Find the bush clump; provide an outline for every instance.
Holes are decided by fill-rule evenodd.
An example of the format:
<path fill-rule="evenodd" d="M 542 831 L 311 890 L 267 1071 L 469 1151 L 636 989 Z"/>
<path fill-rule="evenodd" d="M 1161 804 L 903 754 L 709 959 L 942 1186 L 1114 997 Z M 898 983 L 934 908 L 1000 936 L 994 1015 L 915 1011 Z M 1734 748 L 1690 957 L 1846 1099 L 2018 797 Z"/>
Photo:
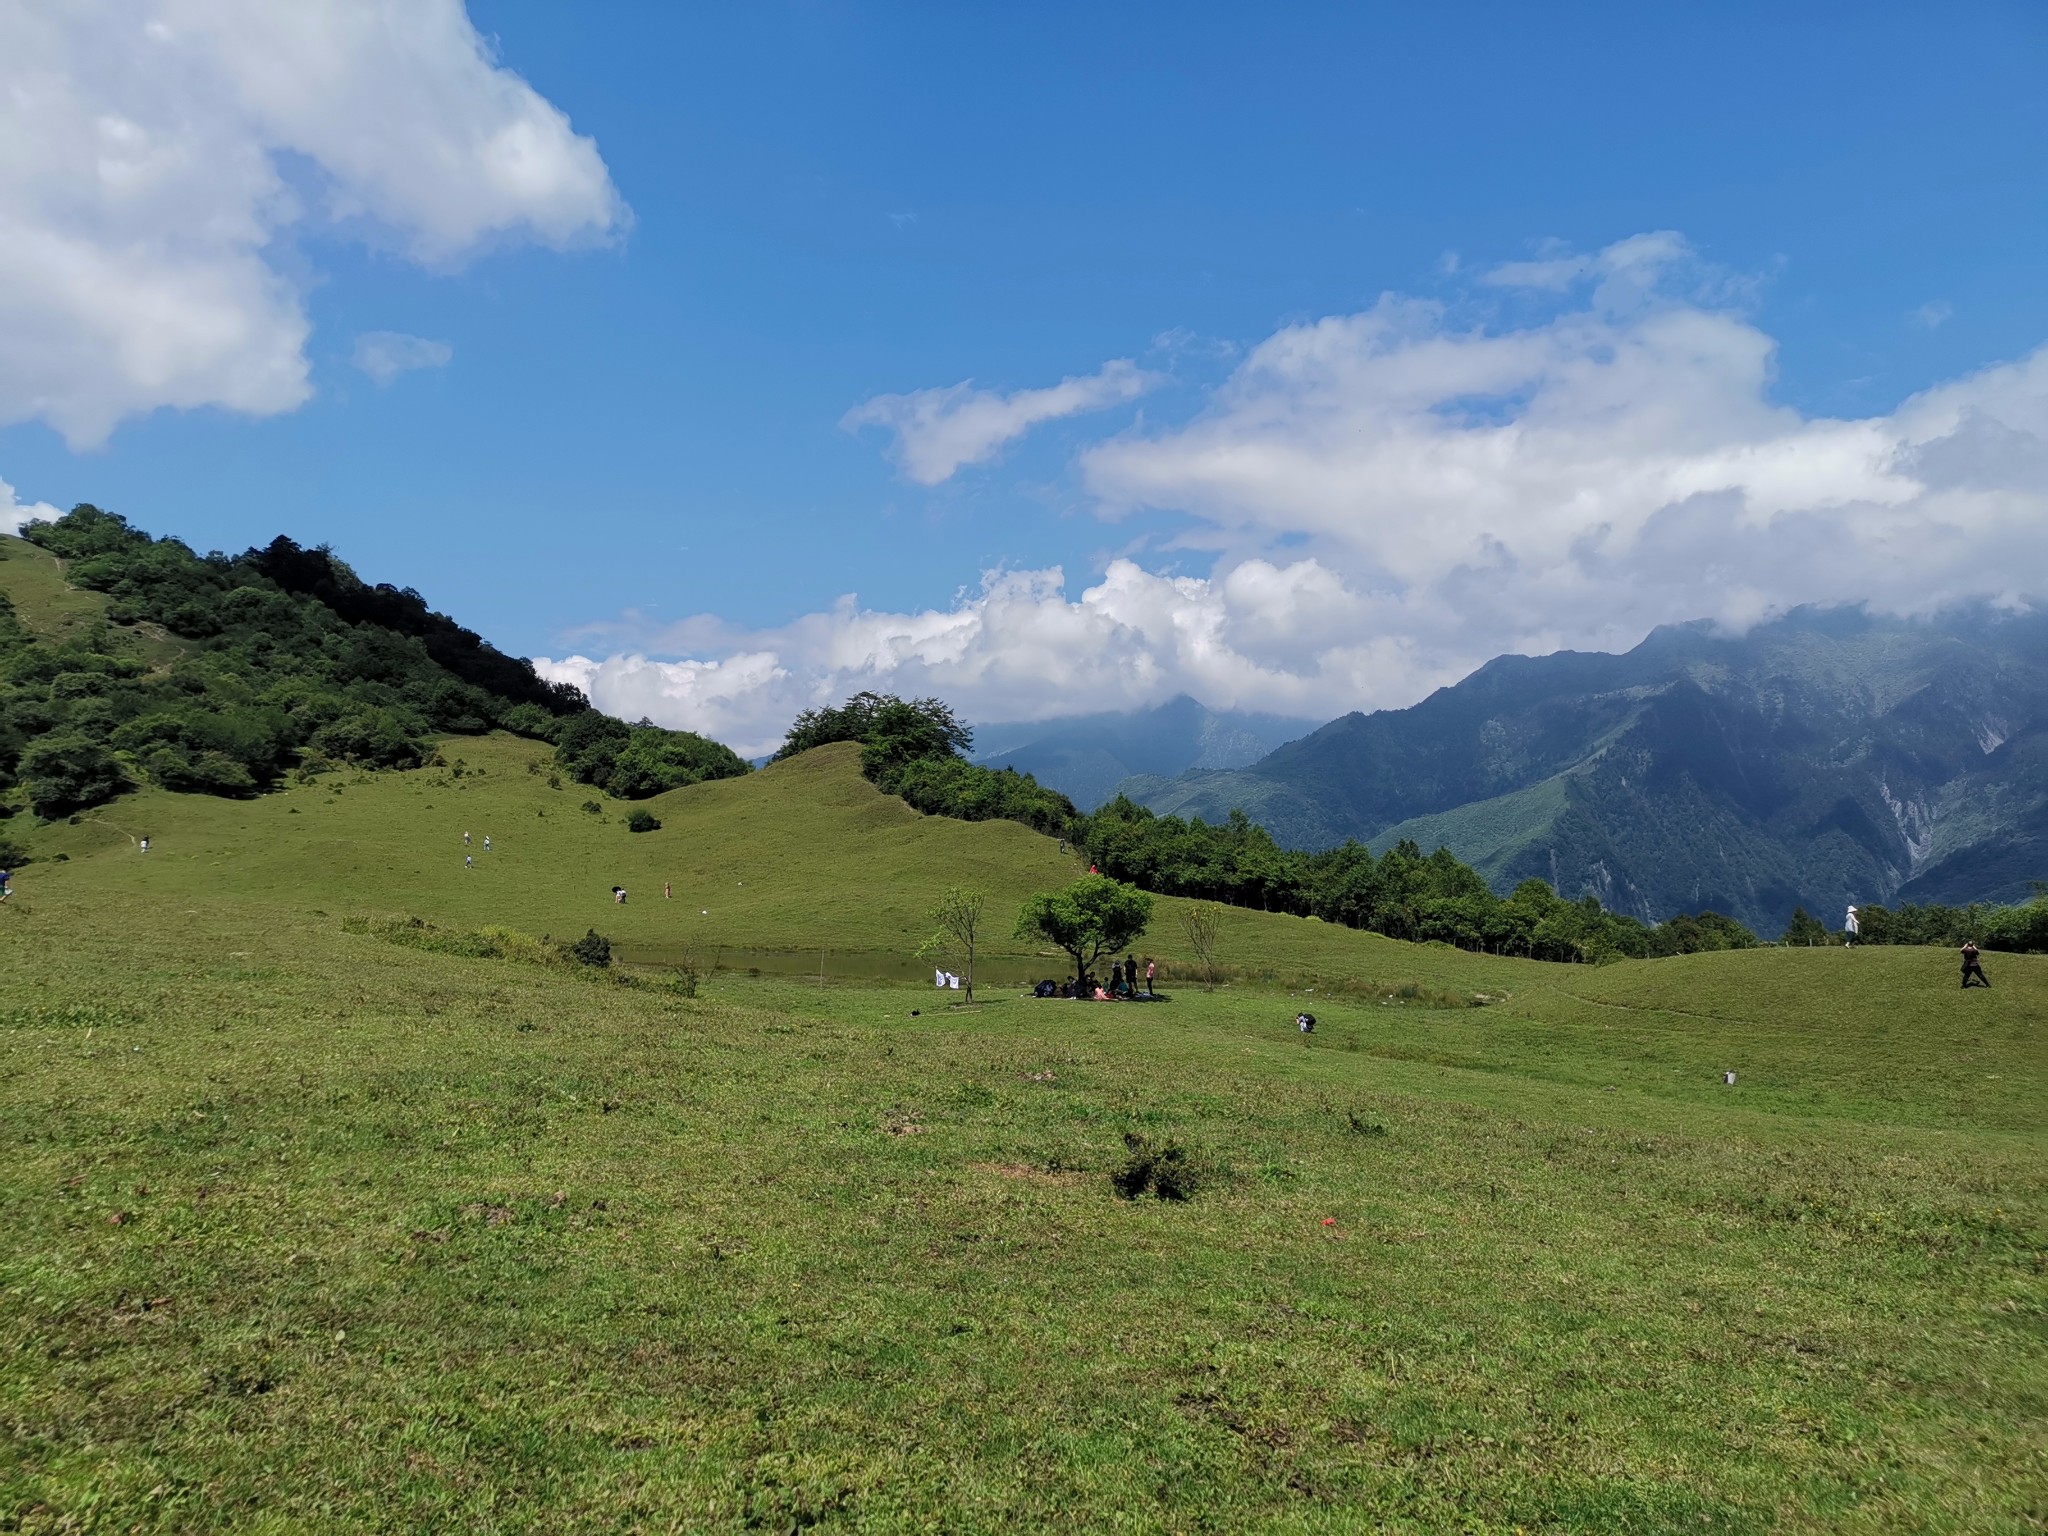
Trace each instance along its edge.
<path fill-rule="evenodd" d="M 634 800 L 713 779 L 740 776 L 750 771 L 746 762 L 725 746 L 690 732 L 665 730 L 645 720 L 634 725 L 591 711 L 565 719 L 556 730 L 556 763 L 577 781 L 597 787 L 616 798 Z"/>
<path fill-rule="evenodd" d="M 630 833 L 646 833 L 660 830 L 663 824 L 660 820 L 644 809 L 636 808 L 628 817 L 627 828 Z"/>
<path fill-rule="evenodd" d="M 1125 1135 L 1126 1159 L 1111 1175 L 1112 1187 L 1122 1199 L 1137 1200 L 1149 1192 L 1161 1201 L 1184 1201 L 1192 1197 L 1203 1180 L 1197 1162 L 1184 1147 L 1172 1139 L 1156 1144 L 1143 1134 L 1132 1132 Z"/>
<path fill-rule="evenodd" d="M 569 946 L 569 954 L 579 963 L 593 967 L 608 967 L 611 962 L 611 944 L 607 937 L 598 934 L 593 927 L 586 935 Z"/>

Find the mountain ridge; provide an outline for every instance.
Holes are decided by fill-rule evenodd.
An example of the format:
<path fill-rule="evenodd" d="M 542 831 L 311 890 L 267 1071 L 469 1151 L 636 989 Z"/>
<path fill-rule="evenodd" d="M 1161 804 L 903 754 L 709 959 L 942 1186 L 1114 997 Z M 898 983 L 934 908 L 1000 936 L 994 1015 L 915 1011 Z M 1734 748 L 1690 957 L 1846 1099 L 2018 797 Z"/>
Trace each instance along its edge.
<path fill-rule="evenodd" d="M 1167 777 L 1189 770 L 1220 770 L 1249 766 L 1291 738 L 1315 729 L 1315 721 L 1241 711 L 1215 711 L 1185 693 L 1145 709 L 1060 717 L 1033 723 L 977 724 L 975 762 L 993 768 L 1013 768 L 1070 797 L 1082 810 L 1094 810 L 1114 796 L 1120 783 L 1138 774 Z"/>
<path fill-rule="evenodd" d="M 1647 921 L 1706 904 L 1771 932 L 1797 907 L 1837 911 L 1850 901 L 2020 899 L 2048 863 L 2048 614 L 1968 608 L 1927 620 L 1888 619 L 1849 607 L 1800 609 L 1736 637 L 1701 623 L 1661 626 L 1628 652 L 1499 657 L 1407 709 L 1345 715 L 1244 769 L 1131 779 L 1121 789 L 1158 812 L 1219 818 L 1240 807 L 1284 844 L 1321 848 L 1352 837 L 1379 850 L 1405 837 L 1447 847 L 1501 890 L 1538 875 L 1569 896 L 1589 894 Z"/>

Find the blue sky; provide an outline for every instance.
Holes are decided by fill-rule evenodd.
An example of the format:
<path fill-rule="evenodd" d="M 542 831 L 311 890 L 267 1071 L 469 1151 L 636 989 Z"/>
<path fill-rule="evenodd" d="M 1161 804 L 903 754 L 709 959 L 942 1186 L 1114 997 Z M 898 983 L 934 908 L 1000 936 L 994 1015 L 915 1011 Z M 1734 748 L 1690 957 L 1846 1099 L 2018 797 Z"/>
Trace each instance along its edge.
<path fill-rule="evenodd" d="M 0 316 L 0 475 L 25 503 L 93 500 L 201 547 L 330 540 L 364 575 L 414 586 L 506 648 L 564 662 L 608 705 L 757 743 L 800 704 L 852 685 L 934 687 L 983 717 L 1142 702 L 1186 686 L 1216 702 L 1320 714 L 1405 701 L 1499 649 L 1630 643 L 1659 620 L 1743 621 L 1799 600 L 2014 598 L 2048 590 L 2029 443 L 2048 443 L 2040 367 L 1969 383 L 2048 343 L 2048 10 L 2036 4 L 1554 7 L 419 4 L 440 15 L 395 43 L 363 42 L 362 67 L 310 103 L 265 100 L 260 82 L 310 46 L 239 0 L 160 0 L 161 36 L 86 37 L 31 24 L 4 51 L 84 104 L 31 125 L 36 168 L 0 180 L 0 221 L 168 250 L 197 238 L 125 204 L 77 224 L 72 142 L 111 108 L 158 140 L 247 148 L 301 206 L 261 208 L 261 230 L 223 256 L 224 283 L 267 272 L 269 321 L 303 316 L 304 384 L 258 386 L 228 365 L 174 388 L 120 363 L 105 439 L 47 405 L 37 369 L 92 383 L 128 318 L 79 279 L 51 342 L 49 304 Z M 592 142 L 542 189 L 500 186 L 459 220 L 476 178 L 460 153 L 466 113 L 529 113 Z M 920 412 L 957 435 L 969 379 L 1004 421 L 1051 409 L 1064 378 L 1092 408 L 1041 420 L 935 477 L 950 462 L 891 429 Z M 81 61 L 153 46 L 185 48 L 223 92 L 142 99 L 120 69 Z M 457 82 L 415 127 L 374 47 L 410 48 L 425 79 Z M 1916 537 L 1997 550 L 1998 581 L 1957 569 L 1904 579 Z M 1697 581 L 1699 547 L 1749 540 L 1715 579 Z M 417 363 L 377 382 L 357 364 L 409 346 Z M 368 160 L 350 136 L 380 124 L 389 162 Z M 1872 546 L 1838 558 L 1837 515 Z M 1606 392 L 1658 400 L 1657 412 L 1602 406 Z M 1792 580 L 1784 566 L 1831 564 L 1826 579 Z"/>

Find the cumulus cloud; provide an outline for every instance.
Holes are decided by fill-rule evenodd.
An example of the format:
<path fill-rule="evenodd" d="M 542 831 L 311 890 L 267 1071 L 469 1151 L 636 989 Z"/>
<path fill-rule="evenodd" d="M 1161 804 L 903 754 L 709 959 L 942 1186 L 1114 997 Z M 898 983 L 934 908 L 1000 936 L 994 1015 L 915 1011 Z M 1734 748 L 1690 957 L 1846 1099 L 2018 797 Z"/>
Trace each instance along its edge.
<path fill-rule="evenodd" d="M 1149 506 L 1189 513 L 1196 537 L 1225 552 L 1298 539 L 1381 607 L 1373 621 L 1419 639 L 1429 651 L 1470 655 L 1557 643 L 1627 643 L 1658 622 L 1705 617 L 1740 624 L 1803 602 L 1868 600 L 1889 611 L 1918 612 L 1969 598 L 2048 589 L 2048 484 L 2019 468 L 2048 438 L 2048 350 L 1912 398 L 1888 416 L 1849 420 L 1807 416 L 1770 399 L 1775 343 L 1741 313 L 1661 297 L 1644 276 L 1684 254 L 1666 237 L 1640 237 L 1591 258 L 1592 300 L 1520 330 L 1459 329 L 1439 305 L 1387 296 L 1369 310 L 1285 328 L 1257 347 L 1193 422 L 1102 443 L 1083 458 L 1085 479 L 1110 507 Z"/>
<path fill-rule="evenodd" d="M 426 264 L 451 267 L 494 241 L 519 238 L 559 246 L 612 236 L 628 217 L 593 142 L 491 54 L 458 0 L 71 0 L 59 6 L 0 5 L 0 50 L 9 78 L 0 98 L 0 424 L 41 419 L 81 448 L 101 443 L 122 419 L 163 407 L 217 406 L 258 415 L 291 410 L 308 398 L 307 320 L 297 285 L 278 258 L 286 232 L 317 220 Z"/>
<path fill-rule="evenodd" d="M 913 612 L 872 611 L 851 597 L 781 628 L 727 635 L 720 660 L 661 661 L 637 650 L 598 660 L 582 655 L 534 660 L 542 677 L 575 684 L 609 713 L 705 732 L 752 756 L 772 750 L 797 711 L 869 688 L 945 696 L 981 720 L 1032 718 L 1149 703 L 1186 690 L 1216 704 L 1313 713 L 1330 697 L 1360 698 L 1391 670 L 1405 677 L 1424 675 L 1400 638 L 1367 636 L 1335 618 L 1357 604 L 1334 574 L 1311 559 L 1284 565 L 1251 559 L 1212 579 L 1160 575 L 1118 558 L 1095 584 L 1070 597 L 1062 570 L 994 571 L 948 606 Z"/>
<path fill-rule="evenodd" d="M 895 434 L 891 457 L 906 477 L 921 485 L 941 484 L 963 466 L 988 460 L 1003 446 L 1043 422 L 1106 408 L 1135 398 L 1157 383 L 1156 376 L 1138 368 L 1130 359 L 1111 360 L 1094 374 L 1067 378 L 1053 386 L 1008 393 L 974 388 L 972 381 L 909 393 L 877 395 L 847 413 L 840 424 L 848 430 L 877 425 Z"/>
<path fill-rule="evenodd" d="M 14 487 L 0 479 L 0 533 L 19 535 L 23 527 L 32 522 L 54 520 L 62 515 L 57 508 L 47 502 L 20 503 Z"/>
<path fill-rule="evenodd" d="M 722 727 L 751 746 L 771 742 L 796 709 L 869 686 L 941 693 L 978 719 L 1026 718 L 1155 701 L 1184 689 L 1212 704 L 1322 715 L 1408 703 L 1498 653 L 1628 647 L 1659 623 L 1707 618 L 1737 629 L 1802 603 L 1867 602 L 1881 611 L 1916 615 L 1977 598 L 2009 603 L 2048 597 L 2048 348 L 1916 394 L 1885 415 L 1851 419 L 1809 415 L 1772 398 L 1775 344 L 1745 311 L 1713 300 L 1682 240 L 1651 234 L 1585 257 L 1570 275 L 1510 270 L 1526 294 L 1553 294 L 1543 318 L 1501 327 L 1433 302 L 1388 295 L 1368 309 L 1285 326 L 1254 347 L 1189 420 L 1129 430 L 1082 453 L 1078 471 L 1106 517 L 1143 507 L 1181 515 L 1181 551 L 1208 551 L 1208 575 L 1165 575 L 1123 558 L 1074 597 L 1058 571 L 993 573 L 952 604 L 915 613 L 873 613 L 853 601 L 758 634 L 678 629 L 671 646 L 705 659 L 746 656 L 761 682 L 700 706 L 694 662 L 651 661 L 664 647 L 581 667 L 604 707 L 698 728 Z"/>
<path fill-rule="evenodd" d="M 354 365 L 381 386 L 388 385 L 402 372 L 445 366 L 452 359 L 453 349 L 448 343 L 390 331 L 375 331 L 357 337 L 353 357 Z"/>

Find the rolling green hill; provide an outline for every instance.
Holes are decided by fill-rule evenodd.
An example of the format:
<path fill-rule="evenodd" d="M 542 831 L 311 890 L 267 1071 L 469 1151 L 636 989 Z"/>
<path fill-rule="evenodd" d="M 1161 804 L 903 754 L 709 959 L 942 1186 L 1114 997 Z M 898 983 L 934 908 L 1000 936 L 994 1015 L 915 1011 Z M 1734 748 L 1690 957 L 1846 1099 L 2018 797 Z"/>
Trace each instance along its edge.
<path fill-rule="evenodd" d="M 271 569 L 133 541 L 81 591 L 48 550 L 0 544 L 8 728 L 104 741 L 137 775 L 114 797 L 40 818 L 12 791 L 0 830 L 28 853 L 0 924 L 0 1531 L 1709 1531 L 2017 1532 L 2039 1526 L 2048 1430 L 2047 956 L 1991 955 L 1993 989 L 1963 992 L 1942 950 L 1760 949 L 1590 967 L 1485 956 L 1248 908 L 1222 913 L 1223 987 L 1197 987 L 1177 899 L 1161 898 L 1139 951 L 1162 960 L 1169 1002 L 1143 1006 L 1031 1000 L 1021 982 L 1065 966 L 1010 930 L 1028 895 L 1075 879 L 1083 863 L 1021 824 L 925 816 L 862 778 L 857 743 L 826 745 L 755 772 L 649 793 L 695 749 L 573 709 L 554 744 L 468 716 L 383 769 L 315 748 L 262 792 L 173 792 L 124 729 L 184 694 L 184 717 L 294 709 L 316 694 L 427 719 L 499 695 L 446 688 L 432 650 L 511 676 L 408 594 L 319 586 L 274 545 Z M 1594 771 L 1574 762 L 1507 792 L 1405 824 L 1484 852 L 1569 831 Z M 978 1004 L 933 989 L 917 951 L 950 884 L 988 893 Z M 298 674 L 248 612 L 282 615 L 325 659 Z M 1174 1169 L 1185 1200 L 1118 1197 L 1143 1158 Z M 148 597 L 153 562 L 212 594 L 193 608 Z M 563 944 L 596 931 L 615 963 L 574 964 Z M 381 680 L 347 658 L 404 662 Z M 634 800 L 571 779 L 568 761 Z"/>
<path fill-rule="evenodd" d="M 1049 841 L 1012 825 L 923 818 L 868 786 L 846 745 L 652 799 L 662 831 L 628 834 L 618 804 L 549 785 L 542 746 L 505 735 L 444 741 L 445 768 L 329 774 L 249 802 L 147 791 L 38 831 L 0 937 L 0 1527 L 52 1530 L 1519 1530 L 2019 1532 L 2039 1523 L 2048 1392 L 2048 1161 L 2041 1134 L 2048 957 L 1992 956 L 1993 990 L 1962 993 L 1940 952 L 1771 949 L 1592 967 L 1500 960 L 1257 913 L 1228 913 L 1228 959 L 1278 974 L 1148 1007 L 1031 1001 L 999 989 L 979 1008 L 944 1007 L 929 988 L 714 972 L 694 997 L 578 967 L 428 951 L 363 915 L 572 935 L 594 925 L 624 945 L 907 953 L 940 884 L 983 882 L 997 910 L 1074 872 Z M 1128 1134 L 1184 1147 L 1201 1181 L 1185 1204 L 1115 1196 Z M 1177 955 L 1171 901 L 1146 945 Z"/>
<path fill-rule="evenodd" d="M 1532 875 L 1650 922 L 1704 905 L 1774 936 L 1798 904 L 1833 917 L 1849 903 L 2020 901 L 2048 871 L 2048 783 L 2041 744 L 2048 739 L 2048 613 L 1965 612 L 1922 623 L 1880 619 L 1856 610 L 1801 611 L 1733 639 L 1697 625 L 1660 629 L 1629 654 L 1504 657 L 1410 709 L 1348 716 L 1242 770 L 1130 781 L 1124 789 L 1157 811 L 1219 820 L 1239 806 L 1290 847 L 1326 847 L 1352 837 L 1380 848 L 1405 838 L 1448 847 L 1505 892 Z"/>

